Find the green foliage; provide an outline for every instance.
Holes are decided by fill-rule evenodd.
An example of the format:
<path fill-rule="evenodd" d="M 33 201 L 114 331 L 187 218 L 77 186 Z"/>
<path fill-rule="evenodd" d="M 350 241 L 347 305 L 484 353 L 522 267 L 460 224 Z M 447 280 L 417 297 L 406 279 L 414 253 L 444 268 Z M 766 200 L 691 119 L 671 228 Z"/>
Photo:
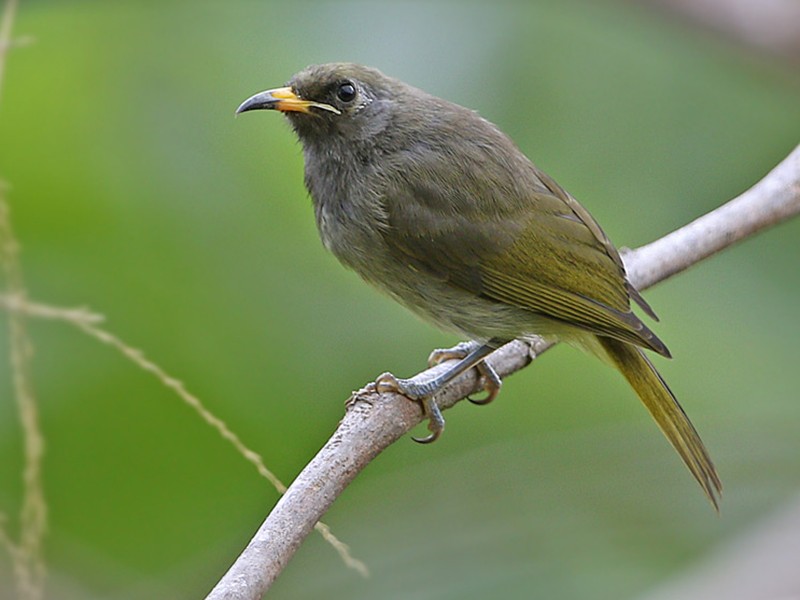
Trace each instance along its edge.
<path fill-rule="evenodd" d="M 644 244 L 715 207 L 754 183 L 798 142 L 800 85 L 796 72 L 627 4 L 274 2 L 158 3 L 23 2 L 15 29 L 37 41 L 10 54 L 0 109 L 0 175 L 11 183 L 9 197 L 31 298 L 60 306 L 87 305 L 108 317 L 107 327 L 180 379 L 259 453 L 288 483 L 333 430 L 349 392 L 388 368 L 402 377 L 422 369 L 429 349 L 456 341 L 419 322 L 340 267 L 320 246 L 302 181 L 302 156 L 287 126 L 273 113 L 232 117 L 241 99 L 279 84 L 308 63 L 348 59 L 369 65 L 479 111 L 511 134 L 526 154 L 581 200 L 619 246 Z M 400 442 L 374 463 L 333 508 L 326 522 L 374 572 L 367 582 L 346 569 L 319 536 L 312 536 L 275 586 L 274 598 L 551 598 L 627 599 L 670 576 L 800 487 L 800 452 L 797 356 L 800 224 L 795 220 L 710 260 L 647 295 L 663 321 L 654 327 L 676 358 L 656 362 L 704 436 L 727 488 L 718 519 L 621 378 L 594 361 L 564 347 L 508 381 L 498 401 L 486 409 L 462 405 L 447 414 L 448 431 L 432 448 Z M 65 324 L 31 321 L 35 383 L 47 445 L 44 476 L 51 523 L 47 543 L 51 598 L 201 597 L 229 565 L 278 496 L 236 453 L 157 381 L 110 350 Z M 0 348 L 0 509 L 13 518 L 20 499 L 21 444 L 4 343 Z"/>

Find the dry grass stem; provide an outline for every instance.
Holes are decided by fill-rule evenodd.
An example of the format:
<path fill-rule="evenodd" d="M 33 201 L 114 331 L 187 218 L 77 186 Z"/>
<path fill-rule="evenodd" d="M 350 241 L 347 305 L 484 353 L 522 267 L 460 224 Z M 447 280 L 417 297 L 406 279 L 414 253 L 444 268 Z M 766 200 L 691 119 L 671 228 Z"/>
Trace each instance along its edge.
<path fill-rule="evenodd" d="M 11 369 L 15 396 L 19 412 L 24 441 L 23 498 L 20 519 L 20 541 L 14 542 L 5 527 L 5 515 L 0 512 L 0 547 L 6 549 L 10 557 L 20 600 L 38 600 L 43 597 L 46 572 L 42 551 L 42 545 L 47 523 L 47 508 L 42 489 L 42 463 L 44 440 L 39 425 L 38 411 L 30 373 L 30 364 L 33 348 L 25 328 L 25 319 L 30 317 L 68 322 L 95 339 L 114 348 L 134 364 L 153 375 L 164 385 L 175 393 L 226 440 L 282 495 L 287 488 L 266 466 L 260 455 L 246 446 L 226 424 L 205 407 L 199 399 L 188 391 L 183 382 L 173 377 L 135 348 L 98 326 L 105 318 L 84 308 L 64 308 L 28 301 L 18 257 L 19 245 L 12 231 L 8 205 L 5 198 L 7 187 L 0 179 L 0 266 L 5 276 L 7 292 L 0 295 L 0 306 L 8 313 Z M 2 89 L 6 55 L 11 48 L 31 43 L 32 39 L 28 37 L 11 40 L 11 33 L 18 0 L 6 0 L 0 24 L 0 94 Z M 366 575 L 366 566 L 351 555 L 347 546 L 332 534 L 324 523 L 320 522 L 314 526 L 339 554 L 346 565 Z"/>
<path fill-rule="evenodd" d="M 215 415 L 193 394 L 188 390 L 183 382 L 172 376 L 145 355 L 143 351 L 129 345 L 113 334 L 99 327 L 98 324 L 104 321 L 104 316 L 93 312 L 86 308 L 65 308 L 27 301 L 8 294 L 0 294 L 0 306 L 11 312 L 17 312 L 28 316 L 66 322 L 76 327 L 89 336 L 104 344 L 112 347 L 138 367 L 154 376 L 191 408 L 224 439 L 229 442 L 244 459 L 255 467 L 257 472 L 270 483 L 281 494 L 285 493 L 286 487 L 274 473 L 266 467 L 262 457 L 258 453 L 247 447 L 241 439 L 230 429 L 224 421 Z M 316 524 L 316 529 L 335 549 L 347 566 L 364 575 L 368 574 L 364 563 L 351 555 L 347 546 L 333 534 L 328 526 L 321 522 Z"/>
<path fill-rule="evenodd" d="M 8 311 L 10 356 L 13 388 L 23 435 L 23 495 L 20 513 L 20 531 L 18 543 L 13 541 L 5 530 L 0 538 L 0 543 L 9 551 L 19 598 L 23 600 L 37 600 L 43 597 L 46 572 L 42 551 L 42 546 L 47 524 L 47 507 L 44 497 L 42 483 L 42 463 L 44 451 L 44 439 L 40 429 L 37 405 L 32 383 L 30 363 L 34 350 L 27 334 L 24 314 L 18 311 Z M 0 185 L 0 264 L 8 291 L 7 296 L 14 303 L 25 304 L 26 296 L 18 255 L 19 248 L 11 228 L 9 211 L 5 196 L 5 188 Z"/>

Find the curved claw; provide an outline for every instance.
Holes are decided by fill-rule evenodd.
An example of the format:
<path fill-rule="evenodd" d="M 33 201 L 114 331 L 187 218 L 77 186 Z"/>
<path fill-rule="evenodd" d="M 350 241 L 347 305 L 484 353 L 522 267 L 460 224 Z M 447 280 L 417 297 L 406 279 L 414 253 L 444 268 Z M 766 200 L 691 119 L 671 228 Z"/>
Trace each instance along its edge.
<path fill-rule="evenodd" d="M 397 392 L 404 393 L 402 389 L 401 381 L 389 372 L 385 372 L 376 378 L 374 384 L 375 388 L 378 393 L 387 392 Z"/>
<path fill-rule="evenodd" d="M 432 433 L 424 438 L 411 438 L 416 442 L 424 444 L 431 443 L 437 440 L 441 435 L 444 430 L 445 424 L 444 418 L 433 396 L 428 396 L 420 399 L 424 412 L 429 417 L 428 430 Z"/>
<path fill-rule="evenodd" d="M 401 379 L 396 377 L 391 373 L 387 372 L 380 375 L 375 381 L 375 385 L 378 392 L 394 392 L 402 394 L 412 400 L 419 401 L 423 400 L 426 396 L 430 396 L 435 390 L 431 390 L 429 385 L 422 383 L 417 383 L 409 379 Z"/>
<path fill-rule="evenodd" d="M 467 400 L 473 404 L 478 405 L 485 405 L 491 403 L 499 394 L 502 383 L 502 381 L 493 368 L 485 362 L 480 362 L 475 367 L 478 371 L 483 381 L 483 386 L 488 395 L 484 398 L 478 399 L 474 399 L 468 396 Z"/>
<path fill-rule="evenodd" d="M 423 438 L 412 437 L 411 439 L 415 442 L 422 444 L 428 444 L 434 442 L 440 437 L 441 433 L 439 430 L 439 432 L 435 432 Z"/>
<path fill-rule="evenodd" d="M 499 388 L 491 388 L 491 389 L 487 386 L 485 386 L 485 390 L 489 394 L 484 398 L 475 399 L 470 396 L 467 396 L 467 400 L 474 405 L 482 406 L 490 403 L 494 401 L 499 394 Z"/>

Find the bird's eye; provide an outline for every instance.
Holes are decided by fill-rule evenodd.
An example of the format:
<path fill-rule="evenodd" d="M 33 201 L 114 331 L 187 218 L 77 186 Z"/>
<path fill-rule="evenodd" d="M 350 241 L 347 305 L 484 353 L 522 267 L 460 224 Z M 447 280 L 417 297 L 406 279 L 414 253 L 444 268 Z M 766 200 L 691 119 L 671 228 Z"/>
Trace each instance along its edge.
<path fill-rule="evenodd" d="M 355 99 L 356 95 L 356 88 L 352 83 L 348 82 L 344 82 L 339 85 L 337 92 L 337 98 L 341 101 L 345 103 L 351 102 Z"/>

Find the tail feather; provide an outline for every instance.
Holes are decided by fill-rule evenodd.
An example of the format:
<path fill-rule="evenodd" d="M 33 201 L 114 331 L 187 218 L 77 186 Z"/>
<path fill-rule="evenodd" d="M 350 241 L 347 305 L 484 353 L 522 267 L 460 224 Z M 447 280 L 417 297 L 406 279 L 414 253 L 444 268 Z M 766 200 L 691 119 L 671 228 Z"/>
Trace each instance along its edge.
<path fill-rule="evenodd" d="M 598 340 L 611 361 L 624 375 L 669 441 L 679 454 L 717 511 L 719 510 L 719 498 L 721 494 L 722 486 L 711 459 L 699 435 L 666 383 L 640 348 L 612 338 L 598 336 Z"/>

